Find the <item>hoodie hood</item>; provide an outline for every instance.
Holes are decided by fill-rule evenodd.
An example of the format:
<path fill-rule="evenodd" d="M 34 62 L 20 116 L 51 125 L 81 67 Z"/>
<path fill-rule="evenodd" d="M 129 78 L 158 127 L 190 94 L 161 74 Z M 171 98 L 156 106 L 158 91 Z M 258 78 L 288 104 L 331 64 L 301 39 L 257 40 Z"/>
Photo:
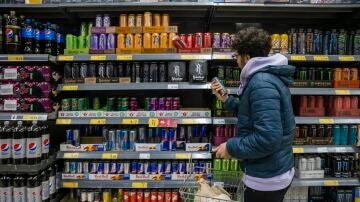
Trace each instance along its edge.
<path fill-rule="evenodd" d="M 251 77 L 256 73 L 261 72 L 265 72 L 270 73 L 276 75 L 283 81 L 285 85 L 289 86 L 293 81 L 293 76 L 295 71 L 295 67 L 290 65 L 288 65 L 288 60 L 284 55 L 280 54 L 276 54 L 268 57 L 257 57 L 250 59 L 242 70 L 241 72 L 240 79 L 239 95 L 241 94 L 244 88 Z"/>

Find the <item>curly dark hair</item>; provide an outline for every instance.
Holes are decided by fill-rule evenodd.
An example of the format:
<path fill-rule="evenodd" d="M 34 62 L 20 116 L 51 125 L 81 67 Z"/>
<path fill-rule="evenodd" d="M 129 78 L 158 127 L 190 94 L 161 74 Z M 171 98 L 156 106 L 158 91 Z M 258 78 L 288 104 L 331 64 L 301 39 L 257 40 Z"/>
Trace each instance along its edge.
<path fill-rule="evenodd" d="M 232 49 L 236 50 L 239 54 L 244 55 L 248 55 L 252 58 L 253 57 L 263 57 L 268 56 L 269 53 L 271 49 L 271 38 L 267 31 L 263 29 L 254 27 L 250 27 L 242 29 L 236 34 L 236 35 L 235 39 L 232 45 Z"/>

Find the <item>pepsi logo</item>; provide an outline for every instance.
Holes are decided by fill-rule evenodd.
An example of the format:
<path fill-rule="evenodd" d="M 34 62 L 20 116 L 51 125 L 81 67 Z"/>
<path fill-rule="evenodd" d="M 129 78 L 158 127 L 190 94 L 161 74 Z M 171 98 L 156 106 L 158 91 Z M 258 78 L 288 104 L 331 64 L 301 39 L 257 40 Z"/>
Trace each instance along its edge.
<path fill-rule="evenodd" d="M 34 151 L 38 148 L 37 147 L 36 143 L 31 143 L 28 145 L 28 149 L 32 151 Z"/>
<path fill-rule="evenodd" d="M 22 150 L 22 145 L 20 144 L 14 144 L 13 148 L 14 150 L 14 151 L 18 152 Z"/>
<path fill-rule="evenodd" d="M 36 35 L 40 35 L 40 30 L 38 29 L 36 29 L 35 32 Z"/>
<path fill-rule="evenodd" d="M 46 29 L 45 32 L 46 35 L 48 35 L 52 32 L 48 29 Z"/>
<path fill-rule="evenodd" d="M 31 26 L 27 26 L 26 28 L 26 32 L 32 32 L 32 27 Z"/>
<path fill-rule="evenodd" d="M 43 141 L 43 145 L 47 147 L 49 146 L 49 141 L 50 140 L 46 139 Z"/>
<path fill-rule="evenodd" d="M 7 38 L 12 38 L 14 34 L 12 29 L 6 29 L 5 33 Z"/>
<path fill-rule="evenodd" d="M 8 144 L 1 144 L 0 148 L 2 152 L 6 152 L 9 151 L 10 147 Z"/>

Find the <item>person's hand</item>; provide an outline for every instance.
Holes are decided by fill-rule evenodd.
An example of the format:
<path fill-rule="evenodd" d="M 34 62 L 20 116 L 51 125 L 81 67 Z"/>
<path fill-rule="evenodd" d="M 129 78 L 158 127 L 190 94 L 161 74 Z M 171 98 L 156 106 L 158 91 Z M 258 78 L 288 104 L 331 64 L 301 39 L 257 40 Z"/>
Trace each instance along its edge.
<path fill-rule="evenodd" d="M 221 91 L 222 89 L 219 83 L 215 81 L 212 81 L 211 84 L 211 88 L 214 95 L 215 93 L 215 95 L 218 99 L 224 103 L 228 98 L 228 95 L 226 94 L 223 96 L 221 95 Z"/>
<path fill-rule="evenodd" d="M 227 150 L 227 143 L 225 143 L 227 142 L 223 143 L 217 147 L 214 151 L 215 153 L 216 151 L 216 158 L 230 159 L 231 157 Z"/>

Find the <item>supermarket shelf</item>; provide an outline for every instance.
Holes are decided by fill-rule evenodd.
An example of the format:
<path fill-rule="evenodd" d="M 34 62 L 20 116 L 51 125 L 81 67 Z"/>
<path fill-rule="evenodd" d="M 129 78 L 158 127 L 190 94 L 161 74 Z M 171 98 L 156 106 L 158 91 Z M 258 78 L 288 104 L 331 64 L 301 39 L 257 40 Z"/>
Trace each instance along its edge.
<path fill-rule="evenodd" d="M 303 55 L 289 54 L 285 54 L 289 61 L 294 62 L 353 62 L 360 61 L 360 55 Z M 216 52 L 212 54 L 212 59 L 217 60 L 233 60 L 232 57 L 232 53 L 222 53 Z"/>
<path fill-rule="evenodd" d="M 290 88 L 290 91 L 292 95 L 360 95 L 360 89 L 357 88 L 353 89 L 346 89 L 328 88 Z M 229 94 L 237 94 L 238 88 L 227 88 L 228 95 Z"/>
<path fill-rule="evenodd" d="M 27 174 L 36 174 L 40 171 L 46 168 L 50 165 L 54 163 L 55 159 L 55 156 L 52 156 L 48 158 L 50 159 L 44 160 L 42 160 L 40 164 L 34 165 L 28 165 L 24 164 L 16 165 L 1 165 L 0 168 L 0 173 L 3 174 L 20 174 L 18 173 Z"/>
<path fill-rule="evenodd" d="M 210 83 L 199 84 L 197 83 L 190 83 L 186 82 L 180 83 L 174 83 L 168 82 L 170 83 L 107 83 L 85 84 L 62 84 L 58 85 L 57 90 L 60 91 L 94 91 L 117 90 L 184 90 L 197 90 L 210 89 Z"/>
<path fill-rule="evenodd" d="M 295 120 L 296 124 L 360 124 L 360 118 L 356 117 L 295 117 Z M 233 124 L 237 124 L 237 118 L 235 117 L 214 117 L 213 120 L 213 124 L 216 125 Z"/>
<path fill-rule="evenodd" d="M 295 178 L 292 183 L 292 186 L 298 187 L 309 186 L 359 186 L 360 184 L 360 182 L 358 178 L 334 178 L 316 179 L 301 179 Z"/>
<path fill-rule="evenodd" d="M 77 160 L 78 159 L 120 159 L 124 160 L 137 159 L 190 159 L 188 158 L 197 159 L 212 159 L 212 156 L 210 152 L 195 152 L 175 151 L 171 151 L 165 152 L 167 151 L 155 152 L 138 152 L 114 151 L 104 152 L 100 151 L 82 152 L 66 152 L 60 151 L 56 154 L 58 159 L 74 159 L 75 156 Z"/>
<path fill-rule="evenodd" d="M 14 54 L 16 55 L 8 54 L 0 54 L 0 61 L 1 63 L 6 62 L 55 62 L 56 58 L 57 57 L 53 56 L 46 54 Z"/>
<path fill-rule="evenodd" d="M 213 124 L 216 125 L 232 124 L 237 124 L 237 118 L 235 117 L 213 117 Z"/>
<path fill-rule="evenodd" d="M 300 153 L 355 153 L 359 152 L 359 148 L 355 147 L 356 146 L 338 145 L 294 145 L 293 148 L 293 153 L 299 154 Z"/>
<path fill-rule="evenodd" d="M 5 112 L 1 112 L 0 115 L 0 120 L 2 121 L 7 120 L 18 121 L 16 120 L 27 121 L 37 120 L 40 121 L 46 121 L 48 118 L 48 114 L 46 113 L 17 113 Z"/>

